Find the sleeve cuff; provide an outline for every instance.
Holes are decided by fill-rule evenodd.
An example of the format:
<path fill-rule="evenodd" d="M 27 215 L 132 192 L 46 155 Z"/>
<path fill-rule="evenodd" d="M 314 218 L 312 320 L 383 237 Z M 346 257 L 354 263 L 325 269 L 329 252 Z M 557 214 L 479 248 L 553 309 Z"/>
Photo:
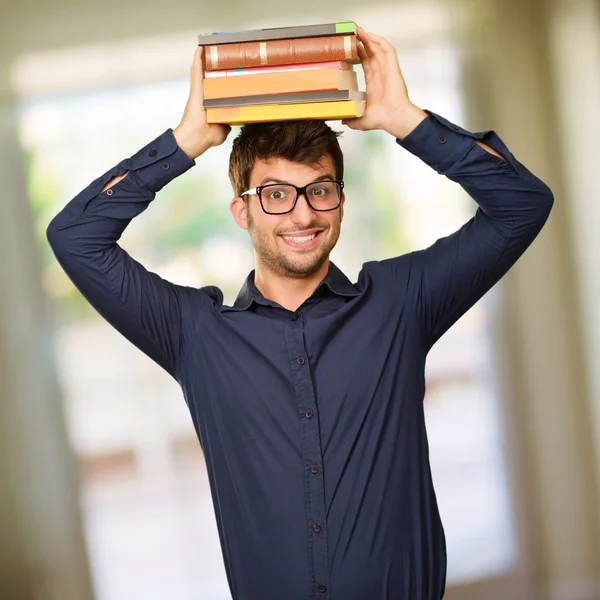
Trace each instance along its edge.
<path fill-rule="evenodd" d="M 401 140 L 397 139 L 397 143 L 422 160 L 440 174 L 444 174 L 472 148 L 476 140 L 481 140 L 491 132 L 472 133 L 452 123 L 440 116 L 430 111 L 426 110 L 429 116 L 425 119 L 409 134 Z"/>
<path fill-rule="evenodd" d="M 178 146 L 171 129 L 167 129 L 164 133 L 131 157 L 127 162 L 128 169 L 133 173 L 140 186 L 144 187 L 150 191 L 156 193 L 168 183 L 194 166 L 196 162 L 189 158 Z"/>

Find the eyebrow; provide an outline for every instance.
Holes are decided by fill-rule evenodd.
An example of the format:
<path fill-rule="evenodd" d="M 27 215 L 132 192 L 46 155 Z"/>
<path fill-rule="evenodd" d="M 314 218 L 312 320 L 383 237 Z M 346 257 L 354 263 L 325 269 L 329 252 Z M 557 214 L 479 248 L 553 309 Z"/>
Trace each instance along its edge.
<path fill-rule="evenodd" d="M 268 183 L 280 184 L 293 185 L 290 182 L 280 179 L 272 177 L 265 177 L 257 187 L 260 187 Z M 335 179 L 332 174 L 328 173 L 323 175 L 305 185 L 310 185 L 311 183 L 315 183 L 324 180 L 333 180 Z"/>

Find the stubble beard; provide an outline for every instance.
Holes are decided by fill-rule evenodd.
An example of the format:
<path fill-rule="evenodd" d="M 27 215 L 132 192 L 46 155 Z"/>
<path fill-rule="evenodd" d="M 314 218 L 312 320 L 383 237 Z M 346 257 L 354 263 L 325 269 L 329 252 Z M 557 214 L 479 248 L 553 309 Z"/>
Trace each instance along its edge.
<path fill-rule="evenodd" d="M 278 241 L 272 236 L 279 237 L 277 234 L 261 232 L 256 226 L 252 217 L 248 214 L 248 230 L 255 253 L 257 257 L 265 267 L 278 276 L 298 279 L 312 275 L 322 267 L 328 259 L 331 251 L 337 242 L 340 232 L 339 225 L 336 232 L 329 229 L 323 231 L 320 235 L 327 235 L 332 237 L 319 245 L 317 249 L 306 252 L 295 252 L 296 256 L 292 257 L 278 248 Z M 290 249 L 290 253 L 295 251 Z"/>

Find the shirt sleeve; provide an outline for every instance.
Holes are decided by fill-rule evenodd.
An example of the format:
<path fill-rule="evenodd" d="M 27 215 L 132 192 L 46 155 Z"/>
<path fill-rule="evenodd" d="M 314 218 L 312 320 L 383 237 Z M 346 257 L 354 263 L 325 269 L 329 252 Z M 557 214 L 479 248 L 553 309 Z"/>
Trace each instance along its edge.
<path fill-rule="evenodd" d="M 68 203 L 50 223 L 47 229 L 47 238 L 59 263 L 80 292 L 105 319 L 151 358 L 176 378 L 184 341 L 181 300 L 183 288 L 175 285 L 148 271 L 116 243 L 131 219 L 143 212 L 162 187 L 195 164 L 178 146 L 170 129 L 131 157 L 124 160 L 93 182 Z M 127 176 L 104 192 L 100 192 L 106 183 L 129 170 Z"/>
<path fill-rule="evenodd" d="M 492 287 L 496 284 L 531 244 L 546 222 L 553 204 L 553 193 L 544 183 L 518 162 L 494 131 L 471 133 L 428 111 L 429 115 L 407 136 L 397 142 L 441 174 L 460 184 L 478 205 L 476 214 L 456 232 L 435 242 L 431 247 L 404 256 L 382 261 L 382 266 L 403 291 L 416 308 L 430 346 Z M 477 145 L 478 140 L 484 142 L 507 160 L 502 160 Z"/>

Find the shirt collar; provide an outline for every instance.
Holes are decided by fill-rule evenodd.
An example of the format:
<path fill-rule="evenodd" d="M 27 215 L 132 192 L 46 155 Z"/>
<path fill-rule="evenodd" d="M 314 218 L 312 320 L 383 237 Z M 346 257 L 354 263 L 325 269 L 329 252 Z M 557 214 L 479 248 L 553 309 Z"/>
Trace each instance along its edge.
<path fill-rule="evenodd" d="M 329 288 L 331 292 L 337 295 L 351 297 L 356 296 L 360 293 L 341 270 L 334 264 L 330 261 L 328 274 L 316 288 L 315 293 L 321 288 L 325 286 Z M 255 284 L 255 270 L 252 270 L 249 274 L 240 291 L 234 303 L 232 309 L 237 310 L 245 310 L 249 308 L 253 301 L 263 305 L 272 303 L 262 295 Z"/>

